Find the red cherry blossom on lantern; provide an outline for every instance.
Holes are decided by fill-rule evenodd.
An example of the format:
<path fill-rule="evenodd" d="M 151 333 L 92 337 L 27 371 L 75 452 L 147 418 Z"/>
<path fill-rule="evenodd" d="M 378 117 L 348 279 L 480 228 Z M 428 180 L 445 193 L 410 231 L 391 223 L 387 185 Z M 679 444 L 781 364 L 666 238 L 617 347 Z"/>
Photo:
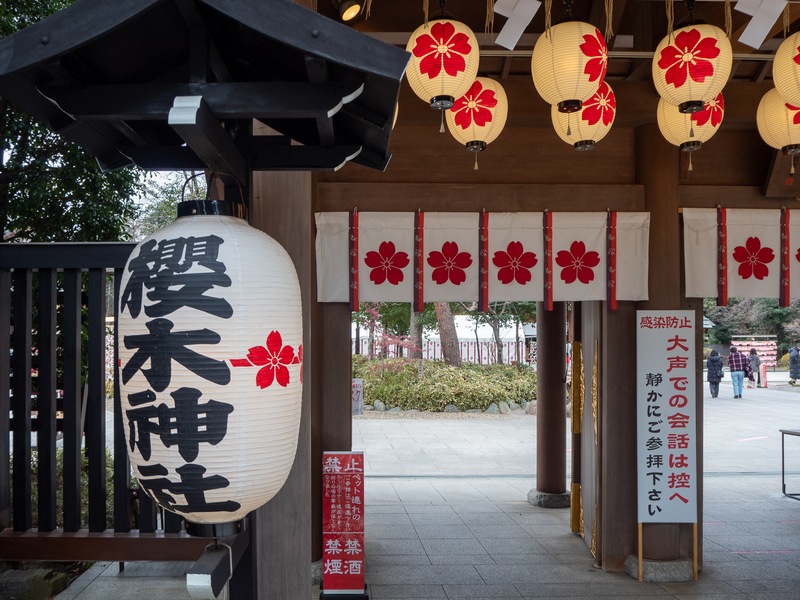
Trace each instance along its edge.
<path fill-rule="evenodd" d="M 590 125 L 594 125 L 602 119 L 604 125 L 608 126 L 613 122 L 616 106 L 615 94 L 603 80 L 600 85 L 597 92 L 588 100 L 583 103 L 583 109 L 581 118 Z"/>
<path fill-rule="evenodd" d="M 449 281 L 455 285 L 459 285 L 466 280 L 466 275 L 464 270 L 470 266 L 473 261 L 469 253 L 465 252 L 459 253 L 457 242 L 444 242 L 441 252 L 437 251 L 431 252 L 427 260 L 428 264 L 433 267 L 432 278 L 437 284 L 441 285 Z"/>
<path fill-rule="evenodd" d="M 676 89 L 682 87 L 690 76 L 693 81 L 700 83 L 704 82 L 706 77 L 713 76 L 715 67 L 711 61 L 719 56 L 720 50 L 717 44 L 717 40 L 711 37 L 702 38 L 700 31 L 696 29 L 679 32 L 675 37 L 674 43 L 664 48 L 661 52 L 658 67 L 666 71 L 665 78 L 667 84 L 672 84 Z"/>
<path fill-rule="evenodd" d="M 491 109 L 495 108 L 498 102 L 494 90 L 488 89 L 484 89 L 481 83 L 476 80 L 467 93 L 456 101 L 451 111 L 455 114 L 454 118 L 455 124 L 459 126 L 463 129 L 468 129 L 474 120 L 476 126 L 483 127 L 488 123 L 492 121 L 493 115 Z"/>
<path fill-rule="evenodd" d="M 796 112 L 795 113 L 793 119 L 793 124 L 797 125 L 800 124 L 800 112 L 800 107 L 796 107 L 787 103 L 785 105 L 788 110 Z"/>
<path fill-rule="evenodd" d="M 463 57 L 472 51 L 468 36 L 464 33 L 455 33 L 455 28 L 453 24 L 448 22 L 437 22 L 430 28 L 430 34 L 423 34 L 416 39 L 416 44 L 412 52 L 415 57 L 422 58 L 420 62 L 420 74 L 428 74 L 429 80 L 438 77 L 443 68 L 448 76 L 454 77 L 460 72 L 465 71 L 466 65 Z"/>
<path fill-rule="evenodd" d="M 585 244 L 581 241 L 574 241 L 571 246 L 569 251 L 563 250 L 558 252 L 556 256 L 556 263 L 562 267 L 561 278 L 566 284 L 570 284 L 578 280 L 584 284 L 589 284 L 594 278 L 593 267 L 597 266 L 600 261 L 599 254 L 594 251 L 586 252 Z"/>
<path fill-rule="evenodd" d="M 402 269 L 409 265 L 409 258 L 407 253 L 403 252 L 396 252 L 395 246 L 392 241 L 380 243 L 378 252 L 372 251 L 368 251 L 364 260 L 365 264 L 372 269 L 370 273 L 370 279 L 375 285 L 379 285 L 388 280 L 390 284 L 397 285 L 404 280 Z"/>
<path fill-rule="evenodd" d="M 579 46 L 585 56 L 590 57 L 585 66 L 584 70 L 584 74 L 589 75 L 589 81 L 593 82 L 598 80 L 602 81 L 606 73 L 608 57 L 606 42 L 598 30 L 596 30 L 594 35 L 588 34 L 583 36 L 585 42 Z"/>
<path fill-rule="evenodd" d="M 300 382 L 303 383 L 303 346 L 299 344 L 297 354 L 292 364 L 300 364 Z"/>
<path fill-rule="evenodd" d="M 716 98 L 706 103 L 703 110 L 692 114 L 691 119 L 699 126 L 704 126 L 710 119 L 712 127 L 717 127 L 721 122 L 723 118 L 724 108 L 724 100 L 721 92 Z"/>
<path fill-rule="evenodd" d="M 762 248 L 760 239 L 757 237 L 751 237 L 746 240 L 745 246 L 738 246 L 734 249 L 733 256 L 734 260 L 740 263 L 738 270 L 738 275 L 744 279 L 748 279 L 752 276 L 759 280 L 762 280 L 769 275 L 769 269 L 766 265 L 774 260 L 775 256 L 773 250 L 767 247 Z"/>
<path fill-rule="evenodd" d="M 234 359 L 230 360 L 232 367 L 242 367 L 259 366 L 264 367 L 258 371 L 256 378 L 257 385 L 263 389 L 268 387 L 275 381 L 283 387 L 287 387 L 290 381 L 290 375 L 286 365 L 295 364 L 295 353 L 291 346 L 283 346 L 281 334 L 277 331 L 272 331 L 267 338 L 266 347 L 259 346 L 250 348 L 246 359 Z"/>
<path fill-rule="evenodd" d="M 797 49 L 797 51 L 798 51 L 793 60 L 795 60 L 793 61 L 799 65 L 800 65 L 800 45 Z"/>
<path fill-rule="evenodd" d="M 493 259 L 493 264 L 499 268 L 498 275 L 498 280 L 505 284 L 509 284 L 515 280 L 519 284 L 523 285 L 532 280 L 530 269 L 536 265 L 538 261 L 535 254 L 531 252 L 524 252 L 522 243 L 513 241 L 509 243 L 505 252 L 501 251 L 495 252 Z"/>

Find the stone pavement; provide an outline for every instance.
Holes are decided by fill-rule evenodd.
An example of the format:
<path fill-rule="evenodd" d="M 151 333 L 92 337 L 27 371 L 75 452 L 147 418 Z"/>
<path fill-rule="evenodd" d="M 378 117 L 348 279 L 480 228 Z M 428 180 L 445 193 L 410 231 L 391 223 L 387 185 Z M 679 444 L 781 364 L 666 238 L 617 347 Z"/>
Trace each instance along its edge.
<path fill-rule="evenodd" d="M 520 415 L 489 418 L 474 415 L 436 419 L 368 416 L 354 419 L 353 446 L 366 451 L 366 577 L 372 600 L 441 598 L 511 600 L 551 598 L 727 599 L 800 600 L 800 502 L 782 496 L 780 488 L 780 428 L 800 428 L 800 398 L 794 390 L 745 389 L 743 399 L 733 400 L 730 382 L 722 385 L 720 399 L 705 398 L 705 463 L 704 568 L 697 583 L 641 584 L 622 573 L 607 573 L 597 568 L 585 543 L 568 529 L 568 509 L 543 509 L 527 504 L 526 493 L 535 486 L 535 417 Z M 182 574 L 189 565 L 130 565 L 119 575 L 116 564 L 103 563 L 84 574 L 89 583 L 76 582 L 58 600 L 182 600 L 187 597 Z M 800 438 L 787 439 L 788 491 L 800 491 Z"/>

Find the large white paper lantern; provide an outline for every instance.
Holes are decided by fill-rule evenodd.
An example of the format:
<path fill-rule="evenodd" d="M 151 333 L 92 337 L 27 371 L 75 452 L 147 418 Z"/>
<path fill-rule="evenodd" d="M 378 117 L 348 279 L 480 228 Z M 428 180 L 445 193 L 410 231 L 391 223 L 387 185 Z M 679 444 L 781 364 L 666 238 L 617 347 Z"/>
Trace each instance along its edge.
<path fill-rule="evenodd" d="M 681 112 L 698 112 L 703 109 L 704 103 L 716 98 L 723 88 L 729 77 L 732 64 L 732 50 L 730 42 L 723 31 L 717 27 L 706 24 L 687 25 L 662 39 L 655 52 L 652 65 L 653 81 L 659 94 L 667 103 L 678 106 Z"/>
<path fill-rule="evenodd" d="M 695 113 L 682 113 L 677 106 L 667 103 L 664 99 L 660 99 L 657 111 L 657 116 L 659 128 L 662 134 L 669 143 L 680 147 L 683 152 L 692 152 L 700 149 L 703 143 L 709 140 L 718 130 L 724 115 L 724 100 L 721 92 L 717 97 L 707 102 L 703 110 Z"/>
<path fill-rule="evenodd" d="M 508 106 L 507 98 L 503 87 L 497 82 L 488 78 L 478 77 L 468 91 L 456 101 L 452 109 L 446 112 L 448 128 L 455 139 L 466 146 L 467 150 L 478 152 L 483 150 L 486 146 L 497 138 L 503 129 L 507 118 Z"/>
<path fill-rule="evenodd" d="M 800 107 L 787 103 L 774 87 L 762 97 L 757 110 L 757 126 L 762 139 L 771 147 L 782 150 L 784 154 L 793 155 L 800 153 Z"/>
<path fill-rule="evenodd" d="M 119 312 L 119 345 L 122 406 L 130 457 L 141 487 L 161 506 L 199 524 L 225 524 L 237 521 L 272 498 L 283 486 L 293 463 L 298 441 L 302 390 L 302 315 L 299 283 L 291 258 L 275 240 L 236 217 L 201 213 L 227 211 L 228 203 L 202 201 L 181 203 L 177 220 L 136 245 L 122 276 Z"/>
<path fill-rule="evenodd" d="M 783 41 L 776 52 L 773 64 L 772 74 L 776 89 L 788 104 L 795 106 L 800 106 L 800 31 L 790 36 Z"/>
<path fill-rule="evenodd" d="M 556 132 L 562 140 L 574 146 L 575 150 L 582 151 L 594 149 L 596 143 L 604 138 L 612 126 L 616 113 L 616 101 L 612 88 L 603 80 L 598 90 L 590 99 L 584 102 L 581 110 L 576 113 L 564 113 L 559 111 L 554 104 L 551 108 L 551 116 L 554 128 Z"/>
<path fill-rule="evenodd" d="M 469 27 L 457 21 L 446 19 L 441 19 L 419 27 L 411 36 L 406 49 L 412 56 L 406 70 L 406 75 L 413 92 L 423 100 L 429 103 L 434 110 L 446 110 L 452 107 L 456 99 L 464 95 L 476 78 L 479 64 L 479 48 L 476 37 Z"/>
<path fill-rule="evenodd" d="M 590 24 L 578 21 L 569 21 L 555 25 L 549 30 L 549 34 L 540 36 L 533 51 L 531 66 L 534 84 L 541 97 L 551 105 L 557 105 L 560 112 L 577 112 L 583 103 L 595 94 L 606 73 L 608 57 L 606 42 L 598 29 Z"/>

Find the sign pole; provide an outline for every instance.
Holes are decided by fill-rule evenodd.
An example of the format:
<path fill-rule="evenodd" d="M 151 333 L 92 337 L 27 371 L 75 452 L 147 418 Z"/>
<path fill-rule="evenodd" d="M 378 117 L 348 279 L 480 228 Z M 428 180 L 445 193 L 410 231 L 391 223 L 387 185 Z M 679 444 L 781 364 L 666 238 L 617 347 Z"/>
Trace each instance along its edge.
<path fill-rule="evenodd" d="M 643 582 L 643 525 L 640 521 L 638 524 L 638 578 L 639 582 Z"/>

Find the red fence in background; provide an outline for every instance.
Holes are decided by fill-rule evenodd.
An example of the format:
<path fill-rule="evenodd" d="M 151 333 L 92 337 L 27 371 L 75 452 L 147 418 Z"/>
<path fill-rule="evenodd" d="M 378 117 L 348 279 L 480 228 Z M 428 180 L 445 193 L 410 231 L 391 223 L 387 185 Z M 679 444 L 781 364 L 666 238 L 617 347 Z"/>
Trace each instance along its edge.
<path fill-rule="evenodd" d="M 460 352 L 462 361 L 483 364 L 497 364 L 497 344 L 492 342 L 459 342 Z M 508 364 L 513 362 L 526 361 L 528 357 L 524 350 L 524 341 L 520 340 L 519 345 L 514 342 L 502 342 L 503 363 Z M 442 360 L 441 344 L 437 341 L 424 341 L 422 349 L 423 360 Z M 389 345 L 387 353 L 388 358 L 408 356 L 408 350 L 401 348 L 396 345 Z M 360 354 L 369 355 L 369 346 L 368 339 L 360 338 Z M 356 341 L 352 340 L 352 352 L 356 354 Z M 378 353 L 380 346 L 376 341 L 374 352 Z"/>

